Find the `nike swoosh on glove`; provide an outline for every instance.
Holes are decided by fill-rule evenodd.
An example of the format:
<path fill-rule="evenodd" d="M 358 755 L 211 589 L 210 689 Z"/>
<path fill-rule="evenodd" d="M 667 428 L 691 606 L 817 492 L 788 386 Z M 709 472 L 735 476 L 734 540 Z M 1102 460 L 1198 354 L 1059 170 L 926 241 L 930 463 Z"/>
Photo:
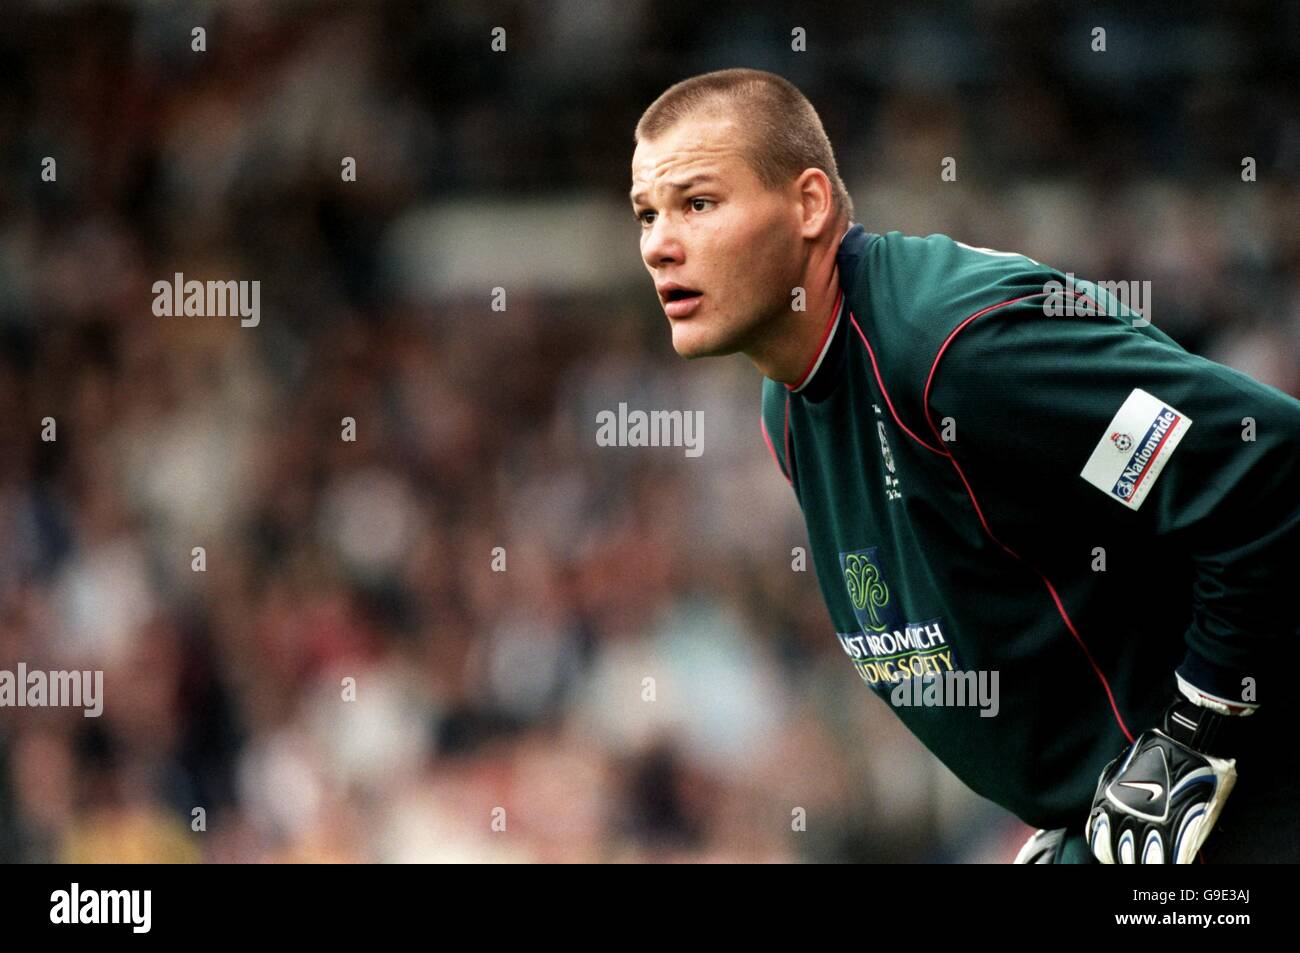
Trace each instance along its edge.
<path fill-rule="evenodd" d="M 1213 828 L 1236 781 L 1236 760 L 1213 756 L 1201 748 L 1209 747 L 1224 716 L 1180 698 L 1167 708 L 1163 727 L 1146 730 L 1126 752 L 1111 762 L 1101 774 L 1086 827 L 1086 837 L 1094 856 L 1103 864 L 1191 864 Z"/>

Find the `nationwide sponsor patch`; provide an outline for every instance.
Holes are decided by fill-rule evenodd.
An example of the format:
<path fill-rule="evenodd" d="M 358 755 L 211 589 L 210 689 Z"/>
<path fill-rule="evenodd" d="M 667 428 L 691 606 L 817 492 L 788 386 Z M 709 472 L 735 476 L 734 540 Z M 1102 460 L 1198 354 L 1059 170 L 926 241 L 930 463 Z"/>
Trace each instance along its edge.
<path fill-rule="evenodd" d="M 1114 417 L 1079 475 L 1118 502 L 1136 511 L 1147 497 L 1167 462 L 1192 423 L 1191 419 L 1155 396 L 1141 389 L 1133 389 Z"/>

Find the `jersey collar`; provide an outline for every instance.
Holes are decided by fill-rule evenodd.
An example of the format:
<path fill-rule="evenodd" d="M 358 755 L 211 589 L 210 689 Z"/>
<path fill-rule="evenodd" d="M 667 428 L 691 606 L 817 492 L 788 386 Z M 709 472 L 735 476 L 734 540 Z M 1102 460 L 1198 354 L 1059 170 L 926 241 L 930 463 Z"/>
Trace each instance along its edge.
<path fill-rule="evenodd" d="M 831 349 L 844 313 L 844 295 L 842 289 L 838 291 L 836 301 L 823 335 L 822 342 L 816 355 L 796 384 L 785 384 L 786 388 L 794 395 L 803 392 L 817 375 Z"/>
<path fill-rule="evenodd" d="M 842 353 L 843 326 L 847 323 L 849 315 L 848 303 L 841 283 L 817 353 L 796 383 L 784 385 L 789 393 L 798 394 L 812 401 L 822 400 L 833 388 L 833 382 L 839 375 Z M 852 222 L 840 240 L 841 250 L 846 238 L 855 226 Z"/>

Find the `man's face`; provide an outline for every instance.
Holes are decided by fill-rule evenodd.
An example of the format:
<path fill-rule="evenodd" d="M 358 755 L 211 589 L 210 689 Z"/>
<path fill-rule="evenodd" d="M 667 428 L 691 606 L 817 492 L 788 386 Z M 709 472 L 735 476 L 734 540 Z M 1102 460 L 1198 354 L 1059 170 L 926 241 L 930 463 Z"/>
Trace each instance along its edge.
<path fill-rule="evenodd" d="M 632 159 L 632 206 L 641 224 L 640 250 L 669 321 L 676 352 L 688 358 L 736 353 L 751 345 L 769 322 L 790 308 L 792 288 L 800 284 L 803 246 L 799 230 L 801 209 L 797 188 L 781 191 L 767 189 L 744 160 L 742 134 L 733 119 L 712 117 L 686 118 L 654 140 L 640 141 Z M 664 289 L 670 282 L 700 294 L 676 300 L 683 292 Z"/>

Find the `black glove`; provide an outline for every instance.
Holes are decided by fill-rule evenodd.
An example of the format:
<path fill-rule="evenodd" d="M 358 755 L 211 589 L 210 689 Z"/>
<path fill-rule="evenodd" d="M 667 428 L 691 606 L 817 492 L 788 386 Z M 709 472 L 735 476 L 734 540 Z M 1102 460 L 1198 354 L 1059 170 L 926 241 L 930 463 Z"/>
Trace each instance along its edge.
<path fill-rule="evenodd" d="M 1128 750 L 1111 762 L 1101 774 L 1084 834 L 1095 857 L 1102 863 L 1136 864 L 1192 863 L 1213 828 L 1236 781 L 1236 760 L 1217 756 L 1216 737 L 1229 717 L 1180 697 L 1167 707 L 1162 728 L 1145 730 Z"/>

